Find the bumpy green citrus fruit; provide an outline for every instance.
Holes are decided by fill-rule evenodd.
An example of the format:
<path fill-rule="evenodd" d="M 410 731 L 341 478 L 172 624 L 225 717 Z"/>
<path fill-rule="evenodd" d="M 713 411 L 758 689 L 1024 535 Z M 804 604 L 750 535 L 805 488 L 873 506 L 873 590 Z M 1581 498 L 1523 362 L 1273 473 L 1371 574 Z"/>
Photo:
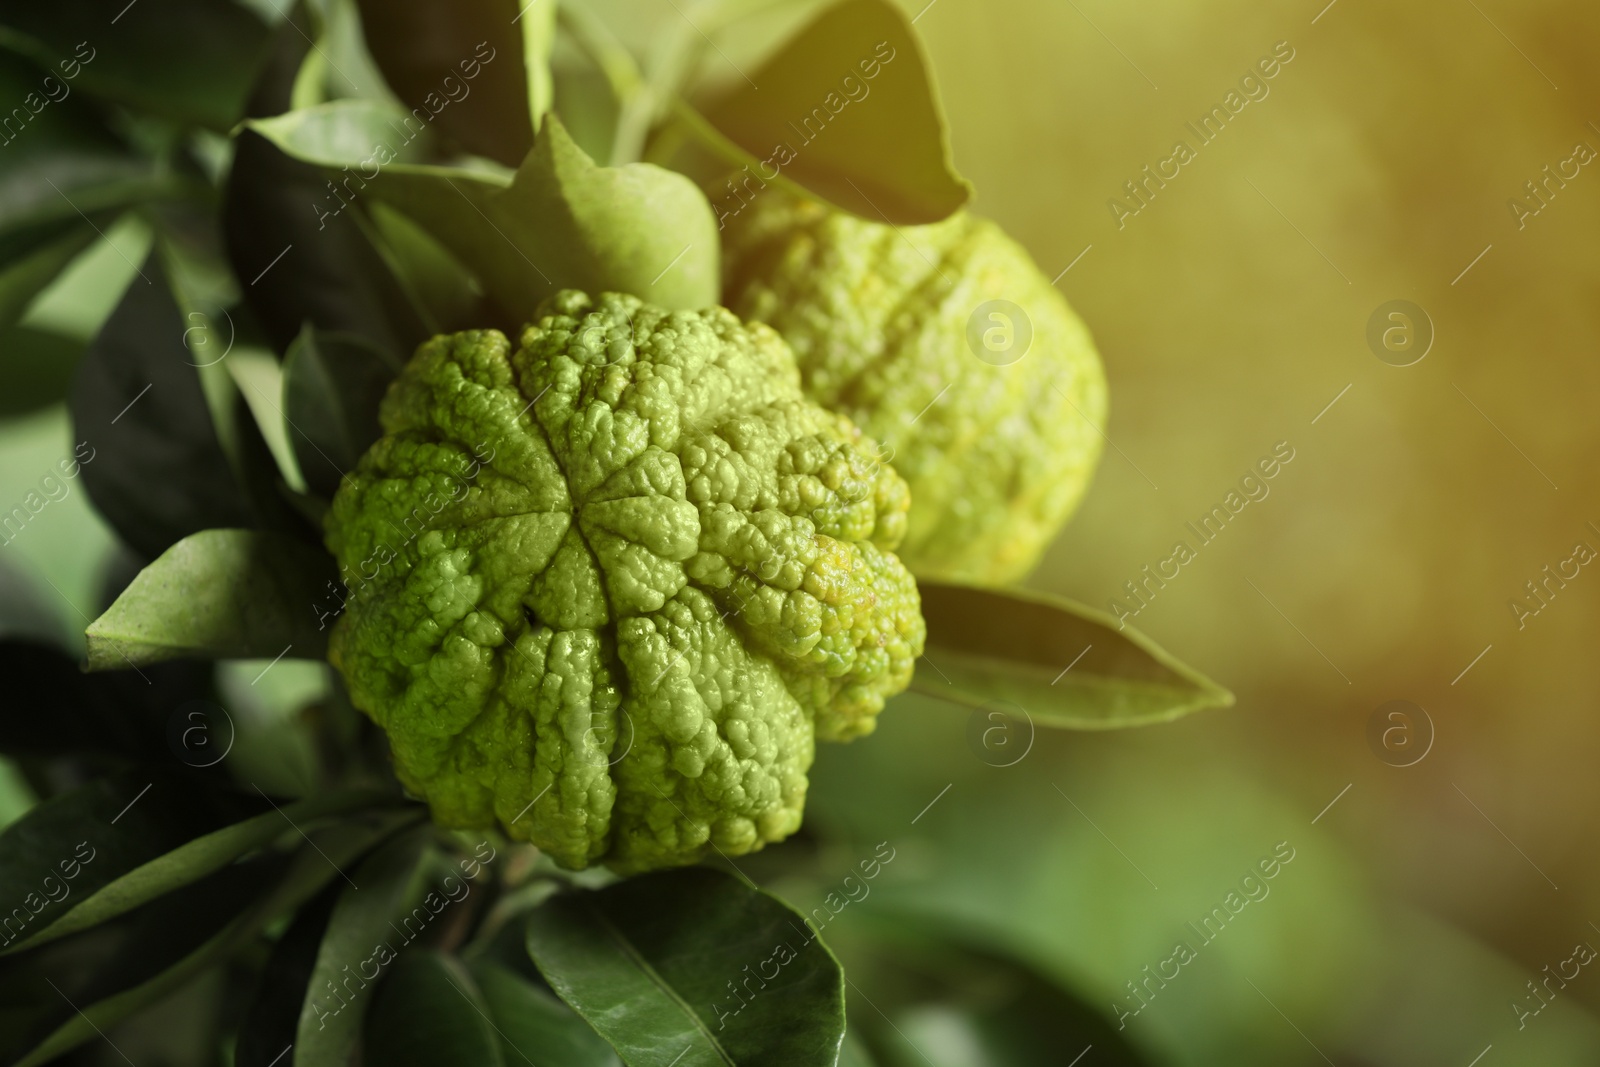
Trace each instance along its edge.
<path fill-rule="evenodd" d="M 790 343 L 799 363 L 807 397 L 848 416 L 879 442 L 912 489 L 908 532 L 898 554 L 918 576 L 995 583 L 1016 580 L 1029 570 L 1080 502 L 1100 454 L 1107 399 L 1103 369 L 1087 329 L 1027 253 L 993 223 L 963 212 L 935 225 L 903 227 L 879 224 L 767 190 L 730 221 L 725 232 L 725 303 L 743 318 L 769 323 Z"/>
<path fill-rule="evenodd" d="M 626 296 L 567 293 L 552 298 L 515 346 L 496 330 L 471 331 L 428 341 L 392 386 L 380 410 L 384 433 L 336 493 L 326 535 L 351 593 L 329 646 L 355 703 L 386 730 L 398 776 L 447 826 L 501 827 L 574 868 L 601 861 L 623 871 L 690 862 L 713 848 L 735 855 L 784 837 L 799 826 L 815 738 L 842 740 L 870 731 L 886 697 L 906 687 L 925 637 L 916 584 L 892 551 L 905 530 L 907 486 L 847 419 L 804 399 L 789 348 L 766 326 L 745 327 L 729 311 L 667 312 Z"/>

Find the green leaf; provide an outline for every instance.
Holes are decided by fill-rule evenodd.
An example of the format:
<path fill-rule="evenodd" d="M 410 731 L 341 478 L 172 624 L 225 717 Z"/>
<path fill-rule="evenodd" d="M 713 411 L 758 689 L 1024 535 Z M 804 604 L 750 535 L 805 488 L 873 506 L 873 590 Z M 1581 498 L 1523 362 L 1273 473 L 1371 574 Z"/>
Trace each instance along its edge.
<path fill-rule="evenodd" d="M 1035 592 L 1005 591 L 926 581 L 918 583 L 927 627 L 926 670 L 917 670 L 912 688 L 923 694 L 974 707 L 999 707 L 1000 701 L 1015 704 L 1041 725 L 1081 729 L 1111 729 L 1168 721 L 1201 709 L 1231 705 L 1232 694 L 1179 661 L 1132 627 L 1118 628 L 1113 617 L 1064 598 Z"/>
<path fill-rule="evenodd" d="M 18 250 L 7 246 L 14 235 L 57 236 L 88 225 L 86 218 L 104 231 L 108 212 L 155 198 L 198 189 L 200 183 L 171 169 L 161 170 L 152 159 L 136 155 L 76 89 L 78 84 L 2 50 L 18 38 L 0 24 L 0 98 L 8 101 L 5 127 L 0 130 L 0 150 L 6 159 L 0 178 L 0 263 L 9 265 Z M 40 229 L 52 223 L 62 228 L 53 234 Z M 6 22 L 21 11 L 7 11 Z"/>
<path fill-rule="evenodd" d="M 75 89 L 132 108 L 224 131 L 237 120 L 261 59 L 268 34 L 266 26 L 243 5 L 196 0 L 142 0 L 121 12 L 94 0 L 59 0 L 49 4 L 8 5 L 0 43 L 24 54 Z"/>
<path fill-rule="evenodd" d="M 9 1025 L 0 1041 L 0 1056 L 15 1057 L 15 1067 L 35 1067 L 98 1035 L 122 1018 L 162 999 L 260 934 L 265 925 L 309 900 L 359 856 L 421 815 L 417 809 L 368 812 L 310 832 L 310 841 L 285 862 L 276 858 L 223 868 L 206 879 L 147 904 L 120 923 L 120 929 L 104 929 L 112 951 L 87 967 L 82 949 L 96 941 L 103 930 L 93 930 L 0 963 L 0 1000 L 15 1016 L 30 1016 L 21 1026 Z M 42 972 L 53 977 L 71 1004 L 38 980 Z"/>
<path fill-rule="evenodd" d="M 342 184 L 334 188 L 320 169 L 289 158 L 262 137 L 245 131 L 236 138 L 235 156 L 224 189 L 222 219 L 229 258 L 247 304 L 275 349 L 283 353 L 308 321 L 320 329 L 356 333 L 402 360 L 431 334 L 346 205 L 361 189 L 361 177 L 338 176 Z M 282 26 L 273 46 L 272 59 L 252 97 L 252 115 L 275 114 L 290 106 L 294 77 L 310 48 L 299 7 Z"/>
<path fill-rule="evenodd" d="M 316 955 L 297 1023 L 295 1062 L 298 1067 L 343 1067 L 351 1061 L 361 1038 L 363 1021 L 374 998 L 370 989 L 398 952 L 396 922 L 403 921 L 420 902 L 425 890 L 426 844 L 432 829 L 399 835 L 371 854 L 352 875 L 351 883 L 339 895 Z"/>
<path fill-rule="evenodd" d="M 93 900 L 128 876 L 193 841 L 243 819 L 247 821 L 270 809 L 267 800 L 208 785 L 170 772 L 130 771 L 86 785 L 42 802 L 0 833 L 0 898 L 23 907 L 27 920 L 0 929 L 0 941 L 8 951 L 38 939 L 85 907 L 98 908 Z"/>
<path fill-rule="evenodd" d="M 96 1035 L 91 1023 L 102 1028 L 148 1001 L 153 988 L 170 991 L 171 972 L 183 973 L 198 955 L 203 955 L 286 871 L 288 856 L 274 855 L 226 868 L 150 903 L 120 921 L 0 961 L 0 1000 L 8 1012 L 0 1031 L 0 1055 L 7 1064 L 44 1062 L 72 1045 Z"/>
<path fill-rule="evenodd" d="M 415 951 L 400 957 L 377 990 L 367 1021 L 364 1062 L 396 1067 L 504 1067 L 500 1045 L 475 984 L 459 962 L 434 951 Z"/>
<path fill-rule="evenodd" d="M 763 162 L 751 170 L 760 179 L 771 181 L 775 171 L 820 198 L 863 217 L 898 224 L 931 223 L 947 217 L 970 199 L 970 187 L 953 169 L 945 123 L 925 53 L 904 11 L 888 0 L 844 0 L 824 12 L 759 69 L 706 111 L 709 122 L 750 160 Z M 718 208 L 719 218 L 743 202 L 736 199 Z"/>
<path fill-rule="evenodd" d="M 240 1026 L 234 1050 L 234 1067 L 292 1067 L 282 1055 L 296 1042 L 299 1017 L 306 997 L 311 975 L 330 916 L 344 883 L 337 880 L 301 909 L 275 945 L 261 973 L 256 993 Z"/>
<path fill-rule="evenodd" d="M 527 926 L 527 951 L 554 990 L 612 1044 L 628 1067 L 703 1067 L 756 1064 L 766 1067 L 834 1067 L 844 1033 L 843 972 L 834 956 L 788 905 L 721 872 L 699 867 L 643 875 L 599 890 L 562 894 L 531 912 Z"/>
<path fill-rule="evenodd" d="M 520 0 L 458 0 L 445 6 L 429 0 L 359 0 L 365 40 L 386 81 L 420 123 L 433 125 L 468 151 L 515 167 L 532 144 L 536 122 L 529 113 L 537 78 L 530 77 L 543 65 L 544 97 L 548 108 L 548 52 L 525 55 L 525 36 L 538 46 L 538 28 L 555 7 L 555 0 L 537 0 L 519 17 Z"/>
<path fill-rule="evenodd" d="M 536 984 L 506 967 L 488 961 L 473 967 L 472 972 L 500 1038 L 504 1061 L 510 1065 L 530 1062 L 545 1067 L 620 1067 L 621 1062 L 606 1041 L 568 1006 Z"/>
<path fill-rule="evenodd" d="M 355 335 L 323 333 L 308 325 L 290 347 L 284 367 L 283 413 L 295 432 L 291 441 L 301 471 L 311 489 L 330 498 L 346 472 L 350 472 L 381 432 L 378 419 L 379 402 L 399 369 L 385 353 Z"/>
<path fill-rule="evenodd" d="M 528 103 L 532 128 L 539 129 L 554 103 L 554 81 L 550 62 L 556 35 L 558 0 L 530 0 L 516 18 L 521 23 L 523 51 Z"/>
<path fill-rule="evenodd" d="M 86 347 L 81 341 L 52 332 L 19 326 L 0 329 L 0 395 L 0 417 L 16 417 L 65 400 L 69 393 L 74 373 Z"/>
<path fill-rule="evenodd" d="M 166 850 L 183 828 L 196 822 L 186 809 L 209 804 L 217 809 L 205 815 L 213 820 L 239 808 L 236 799 L 219 806 L 215 791 L 200 791 L 191 784 L 162 778 L 134 802 L 127 816 L 127 838 L 118 835 L 108 854 L 78 868 L 84 882 L 70 883 L 60 903 L 39 914 L 40 923 L 27 928 L 23 937 L 3 947 L 7 954 L 54 940 L 112 919 L 164 894 L 205 877 L 297 827 L 303 828 L 319 819 L 373 805 L 387 798 L 372 792 L 325 794 L 235 822 Z M 127 804 L 122 791 L 91 787 L 46 803 L 22 819 L 49 808 L 46 827 L 31 827 L 25 840 L 33 847 L 24 860 L 36 861 L 39 843 L 34 835 L 61 823 L 61 830 L 84 829 L 87 820 L 107 813 L 111 804 Z M 181 811 L 185 817 L 157 824 L 150 820 Z M 5 855 L 11 832 L 0 838 L 0 857 Z M 138 823 L 131 815 L 142 803 L 146 806 Z M 73 810 L 89 804 L 94 810 L 88 814 Z"/>
<path fill-rule="evenodd" d="M 459 259 L 411 219 L 376 199 L 354 218 L 363 223 L 366 234 L 393 273 L 432 335 L 480 327 L 494 320 L 475 277 Z"/>
<path fill-rule="evenodd" d="M 35 297 L 50 285 L 74 259 L 92 244 L 98 235 L 93 226 L 78 221 L 64 220 L 38 226 L 0 241 L 0 310 L 0 327 L 9 328 L 21 318 Z M 7 353 L 6 364 L 12 363 L 10 343 L 0 348 Z M 110 220 L 103 218 L 99 225 L 109 225 Z"/>
<path fill-rule="evenodd" d="M 151 559 L 184 536 L 211 527 L 249 526 L 254 518 L 252 506 L 236 480 L 213 424 L 197 368 L 204 360 L 186 347 L 186 328 L 157 257 L 150 256 L 83 357 L 69 402 L 76 440 L 80 442 L 81 479 L 97 509 L 133 549 Z"/>
<path fill-rule="evenodd" d="M 327 601 L 335 569 L 323 551 L 282 535 L 250 530 L 204 530 L 180 541 L 148 567 L 87 630 L 89 670 L 115 669 L 177 658 L 320 658 L 326 650 L 327 630 L 318 608 Z"/>
<path fill-rule="evenodd" d="M 628 292 L 671 309 L 694 309 L 717 304 L 719 251 L 715 221 L 705 198 L 688 178 L 650 164 L 637 163 L 618 168 L 598 167 L 571 139 L 557 117 L 550 115 L 540 138 L 508 184 L 496 175 L 443 167 L 389 163 L 371 183 L 371 193 L 391 204 L 429 231 L 479 276 L 488 291 L 516 318 L 526 321 L 541 299 L 562 288 Z M 374 161 L 374 148 L 397 140 L 380 104 L 345 100 L 246 124 L 294 157 L 329 168 Z"/>

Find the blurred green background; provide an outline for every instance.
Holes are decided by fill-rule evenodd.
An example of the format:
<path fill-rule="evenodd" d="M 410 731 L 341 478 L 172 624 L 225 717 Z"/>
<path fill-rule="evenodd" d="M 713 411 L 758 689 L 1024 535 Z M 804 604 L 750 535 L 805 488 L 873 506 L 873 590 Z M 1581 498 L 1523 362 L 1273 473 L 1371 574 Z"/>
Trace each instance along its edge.
<path fill-rule="evenodd" d="M 952 124 L 957 165 L 979 190 L 975 206 L 1019 238 L 1057 282 L 1098 338 L 1113 389 L 1108 451 L 1084 507 L 1030 582 L 1102 607 L 1155 563 L 1279 441 L 1295 459 L 1140 612 L 1135 624 L 1239 694 L 1236 707 L 1133 733 L 1059 735 L 1016 726 L 1014 766 L 973 740 L 967 712 L 914 697 L 899 698 L 871 739 L 819 752 L 805 841 L 750 864 L 804 909 L 887 840 L 896 857 L 825 933 L 844 957 L 912 915 L 1022 955 L 1112 1020 L 1147 963 L 1153 966 L 1278 843 L 1288 842 L 1295 859 L 1122 1030 L 1157 1062 L 1178 1064 L 1569 1065 L 1600 1063 L 1600 977 L 1583 969 L 1536 1016 L 1528 984 L 1599 938 L 1595 838 L 1600 577 L 1585 568 L 1520 629 L 1508 602 L 1582 541 L 1599 550 L 1594 403 L 1600 381 L 1600 173 L 1586 165 L 1521 228 L 1506 202 L 1584 143 L 1600 149 L 1600 9 L 1568 1 L 1432 0 L 1402 5 L 1319 1 L 936 0 L 918 16 Z M 0 549 L 73 632 L 97 610 L 95 586 L 111 542 L 76 486 Z M 88 336 L 143 255 L 145 236 L 129 224 L 88 253 L 29 316 Z M 1106 203 L 1158 160 L 1282 41 L 1294 58 L 1121 229 Z M 0 425 L 0 506 L 19 502 L 73 445 L 59 408 Z M 1368 318 L 1392 299 L 1420 305 L 1436 333 L 1425 359 L 1404 368 L 1383 363 L 1367 345 Z M 1395 699 L 1425 708 L 1434 736 L 1419 763 L 1392 767 L 1368 739 L 1373 711 Z M 965 1064 L 957 1024 L 929 1013 L 897 1020 L 910 1063 Z M 646 41 L 670 5 L 596 3 Z M 778 861 L 793 848 L 818 849 L 803 878 Z M 737 35 L 721 43 L 732 62 L 748 58 Z M 858 986 L 850 1012 L 876 1011 Z"/>

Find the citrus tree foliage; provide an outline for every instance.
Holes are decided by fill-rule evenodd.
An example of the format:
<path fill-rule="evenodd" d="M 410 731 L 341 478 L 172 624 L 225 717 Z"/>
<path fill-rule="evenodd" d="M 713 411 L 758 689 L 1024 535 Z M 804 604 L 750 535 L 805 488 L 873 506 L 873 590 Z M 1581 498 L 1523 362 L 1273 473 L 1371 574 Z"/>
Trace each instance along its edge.
<path fill-rule="evenodd" d="M 320 1067 L 353 1063 L 672 1067 L 905 1063 L 951 1026 L 986 1064 L 1043 1063 L 1088 1040 L 1110 1061 L 1138 1062 L 1107 1022 L 1028 964 L 930 928 L 917 934 L 928 958 L 901 953 L 889 931 L 863 959 L 864 997 L 820 932 L 845 905 L 801 913 L 748 878 L 807 868 L 819 853 L 803 817 L 814 742 L 861 738 L 911 690 L 982 714 L 1080 730 L 1155 724 L 1232 698 L 1135 631 L 1064 599 L 997 587 L 1024 575 L 1088 487 L 1105 410 L 1104 379 L 1089 333 L 1015 242 L 967 213 L 929 64 L 907 16 L 885 0 L 800 6 L 740 82 L 710 77 L 706 56 L 724 30 L 784 5 L 713 0 L 667 16 L 639 53 L 583 3 L 161 0 L 57 0 L 0 16 L 0 299 L 5 415 L 66 403 L 79 445 L 58 473 L 85 491 L 123 549 L 81 647 L 1 569 L 0 649 L 10 689 L 0 747 L 38 800 L 0 834 L 0 1058 L 35 1065 L 122 1034 L 188 1041 L 194 1062 Z M 90 330 L 73 332 L 37 310 L 90 256 L 115 254 L 130 270 Z M 8 538 L 48 504 L 49 485 L 5 516 Z M 887 841 L 850 876 L 874 879 L 896 855 Z M 994 300 L 1032 305 L 996 326 Z"/>

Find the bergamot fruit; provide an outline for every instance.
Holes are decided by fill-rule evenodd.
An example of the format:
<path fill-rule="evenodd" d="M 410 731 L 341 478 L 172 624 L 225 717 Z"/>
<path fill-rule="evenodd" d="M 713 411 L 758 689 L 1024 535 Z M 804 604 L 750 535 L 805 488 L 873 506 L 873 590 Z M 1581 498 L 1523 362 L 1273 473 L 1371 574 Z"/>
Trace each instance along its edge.
<path fill-rule="evenodd" d="M 724 237 L 724 302 L 741 317 L 771 324 L 795 351 L 807 397 L 846 415 L 882 445 L 912 489 L 909 529 L 898 554 L 917 576 L 989 583 L 1013 582 L 1031 569 L 1083 497 L 1101 451 L 1107 396 L 1103 369 L 1088 330 L 1024 250 L 993 223 L 962 211 L 934 225 L 899 227 L 876 223 L 769 190 L 729 221 Z"/>
<path fill-rule="evenodd" d="M 791 352 L 770 328 L 744 325 L 728 311 L 667 312 L 626 296 L 563 292 L 549 300 L 515 345 L 494 329 L 438 337 L 422 346 L 389 391 L 380 409 L 383 433 L 336 493 L 326 536 L 351 592 L 329 648 L 355 703 L 387 732 L 398 777 L 450 827 L 501 827 L 575 869 L 600 861 L 624 872 L 693 861 L 713 847 L 733 856 L 782 838 L 799 826 L 815 739 L 846 739 L 869 731 L 886 698 L 907 686 L 925 634 L 915 582 L 892 551 L 906 531 L 907 486 L 850 421 L 803 398 Z"/>

